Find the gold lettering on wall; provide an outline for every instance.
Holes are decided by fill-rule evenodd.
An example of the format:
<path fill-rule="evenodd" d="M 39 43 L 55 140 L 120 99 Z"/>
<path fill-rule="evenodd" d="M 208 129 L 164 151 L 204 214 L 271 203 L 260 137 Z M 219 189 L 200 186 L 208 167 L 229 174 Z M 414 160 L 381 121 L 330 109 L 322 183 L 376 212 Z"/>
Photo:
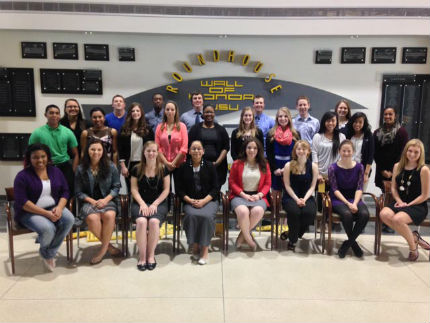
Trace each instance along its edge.
<path fill-rule="evenodd" d="M 202 54 L 198 54 L 200 55 L 197 55 L 197 60 L 198 58 L 199 65 L 205 65 L 206 63 L 204 58 Z"/>

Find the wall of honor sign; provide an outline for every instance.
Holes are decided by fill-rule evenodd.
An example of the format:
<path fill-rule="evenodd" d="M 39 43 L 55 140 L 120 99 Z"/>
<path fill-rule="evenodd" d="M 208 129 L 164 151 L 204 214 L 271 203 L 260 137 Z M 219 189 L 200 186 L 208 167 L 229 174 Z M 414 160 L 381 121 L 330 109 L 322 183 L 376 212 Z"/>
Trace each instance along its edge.
<path fill-rule="evenodd" d="M 278 80 L 273 80 L 281 88 L 272 93 L 270 89 L 274 86 L 267 83 L 267 78 L 245 77 L 211 77 L 202 79 L 190 80 L 168 85 L 177 89 L 177 93 L 167 90 L 165 85 L 135 94 L 126 98 L 127 105 L 133 102 L 139 102 L 144 103 L 145 111 L 149 111 L 151 107 L 149 104 L 154 93 L 159 93 L 163 94 L 166 100 L 175 100 L 179 105 L 181 114 L 191 108 L 190 98 L 192 93 L 196 91 L 202 93 L 204 97 L 205 103 L 209 103 L 214 105 L 216 109 L 216 115 L 218 116 L 238 111 L 247 106 L 252 106 L 254 95 L 259 94 L 265 96 L 265 105 L 267 110 L 280 108 L 286 106 L 294 111 L 296 98 L 301 95 L 305 95 L 311 98 L 312 115 L 318 118 L 320 118 L 324 112 L 333 108 L 337 102 L 343 98 L 336 94 L 317 88 L 293 82 Z M 367 108 L 355 102 L 349 100 L 352 109 L 367 109 Z M 89 112 L 94 105 L 83 105 L 85 116 L 89 118 Z M 112 110 L 111 104 L 107 104 L 103 107 L 107 112 Z"/>

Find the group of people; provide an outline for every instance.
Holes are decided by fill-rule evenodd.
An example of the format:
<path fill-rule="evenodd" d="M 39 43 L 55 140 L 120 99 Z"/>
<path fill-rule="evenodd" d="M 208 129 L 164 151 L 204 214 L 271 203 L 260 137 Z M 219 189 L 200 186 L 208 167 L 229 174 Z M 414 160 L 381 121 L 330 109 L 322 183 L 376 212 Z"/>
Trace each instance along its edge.
<path fill-rule="evenodd" d="M 60 120 L 60 108 L 55 105 L 46 106 L 47 124 L 35 130 L 30 137 L 24 169 L 17 174 L 14 185 L 16 221 L 39 234 L 40 253 L 47 268 L 52 271 L 55 267 L 55 255 L 63 239 L 73 226 L 74 216 L 65 206 L 71 195 L 79 201 L 78 215 L 102 244 L 90 264 L 99 264 L 107 253 L 113 256 L 121 255 L 121 251 L 110 243 L 118 208 L 118 197 L 121 186 L 120 175 L 124 176 L 132 198 L 131 215 L 136 225 L 136 239 L 139 252 L 137 268 L 142 271 L 156 269 L 155 251 L 159 237 L 159 230 L 169 210 L 168 197 L 173 189 L 182 202 L 185 215 L 183 222 L 193 260 L 202 266 L 208 262 L 208 248 L 215 229 L 215 215 L 219 207 L 220 189 L 228 177 L 230 208 L 236 213 L 240 232 L 235 244 L 239 249 L 246 246 L 256 251 L 257 245 L 251 233 L 271 203 L 268 192 L 283 192 L 282 204 L 287 214 L 288 227 L 288 249 L 292 250 L 314 220 L 318 206 L 314 196 L 317 183 L 325 183 L 329 190 L 334 211 L 340 215 L 347 237 L 337 253 L 343 259 L 350 248 L 358 258 L 364 254 L 356 240 L 367 224 L 369 213 L 361 198 L 370 177 L 372 162 L 376 162 L 375 184 L 384 190 L 383 181 L 391 181 L 395 204 L 381 210 L 381 220 L 403 236 L 409 244 L 411 262 L 418 258 L 417 245 L 430 250 L 430 245 L 408 227 L 409 223 L 419 224 L 427 215 L 427 200 L 430 189 L 430 171 L 424 163 L 424 146 L 418 139 L 408 140 L 408 134 L 396 119 L 394 107 L 385 107 L 383 125 L 372 134 L 367 117 L 362 111 L 352 115 L 348 102 L 343 100 L 336 105 L 335 110 L 324 113 L 320 121 L 309 114 L 310 102 L 309 97 L 299 96 L 296 102 L 297 116 L 293 119 L 287 106 L 279 108 L 274 119 L 264 113 L 264 97 L 255 95 L 253 107 L 242 108 L 238 127 L 231 135 L 215 120 L 215 106 L 204 103 L 202 92 L 191 93 L 192 109 L 179 116 L 179 107 L 175 101 L 166 101 L 160 93 L 152 95 L 153 109 L 145 114 L 141 104 L 133 102 L 125 112 L 125 99 L 117 94 L 112 101 L 113 112 L 106 115 L 103 109 L 94 108 L 90 111 L 91 123 L 84 119 L 80 105 L 76 99 L 65 100 L 64 115 Z M 230 150 L 233 161 L 228 175 L 227 155 Z"/>

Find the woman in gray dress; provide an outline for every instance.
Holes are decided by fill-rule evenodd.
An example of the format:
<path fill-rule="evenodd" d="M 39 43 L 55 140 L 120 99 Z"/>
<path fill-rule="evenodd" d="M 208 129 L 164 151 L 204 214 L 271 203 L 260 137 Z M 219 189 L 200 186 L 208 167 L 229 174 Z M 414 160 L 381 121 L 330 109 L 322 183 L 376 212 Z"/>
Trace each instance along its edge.
<path fill-rule="evenodd" d="M 219 193 L 216 169 L 212 163 L 203 159 L 204 151 L 202 143 L 197 140 L 192 142 L 189 150 L 190 158 L 181 167 L 179 172 L 178 191 L 178 195 L 184 203 L 184 210 L 185 216 L 184 221 L 184 229 L 186 232 L 188 245 L 192 245 L 193 250 L 192 259 L 198 261 L 198 264 L 205 265 L 208 261 L 208 251 L 211 238 L 215 230 L 215 216 L 218 209 L 218 201 Z"/>
<path fill-rule="evenodd" d="M 93 139 L 89 143 L 84 152 L 83 160 L 76 170 L 75 179 L 75 188 L 76 196 L 83 204 L 80 213 L 81 218 L 85 220 L 89 229 L 101 242 L 101 247 L 98 253 L 91 259 L 90 264 L 94 265 L 100 263 L 107 252 L 114 256 L 120 255 L 121 251 L 110 243 L 115 224 L 115 220 L 118 209 L 116 200 L 120 189 L 120 180 L 118 171 L 116 167 L 108 158 L 105 146 L 101 140 Z"/>
<path fill-rule="evenodd" d="M 259 222 L 263 216 L 266 209 L 269 205 L 266 195 L 269 193 L 271 185 L 271 174 L 269 165 L 267 161 L 264 157 L 264 150 L 261 142 L 255 138 L 250 138 L 243 144 L 239 159 L 234 162 L 230 170 L 229 185 L 231 205 L 231 209 L 236 213 L 239 225 L 241 231 L 236 242 L 236 246 L 240 247 L 244 241 L 255 251 L 257 246 L 251 235 L 251 231 Z"/>

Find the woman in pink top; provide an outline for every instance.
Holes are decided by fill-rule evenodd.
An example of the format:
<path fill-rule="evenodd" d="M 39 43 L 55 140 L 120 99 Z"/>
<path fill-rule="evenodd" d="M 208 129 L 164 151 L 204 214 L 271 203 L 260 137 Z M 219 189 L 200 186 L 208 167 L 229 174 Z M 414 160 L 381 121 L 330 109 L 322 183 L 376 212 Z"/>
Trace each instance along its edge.
<path fill-rule="evenodd" d="M 155 140 L 159 147 L 159 155 L 162 162 L 168 169 L 171 172 L 180 167 L 182 163 L 186 160 L 186 156 L 188 148 L 188 135 L 186 125 L 179 121 L 179 109 L 177 103 L 173 101 L 168 101 L 165 106 L 164 111 L 163 122 L 156 127 Z"/>

